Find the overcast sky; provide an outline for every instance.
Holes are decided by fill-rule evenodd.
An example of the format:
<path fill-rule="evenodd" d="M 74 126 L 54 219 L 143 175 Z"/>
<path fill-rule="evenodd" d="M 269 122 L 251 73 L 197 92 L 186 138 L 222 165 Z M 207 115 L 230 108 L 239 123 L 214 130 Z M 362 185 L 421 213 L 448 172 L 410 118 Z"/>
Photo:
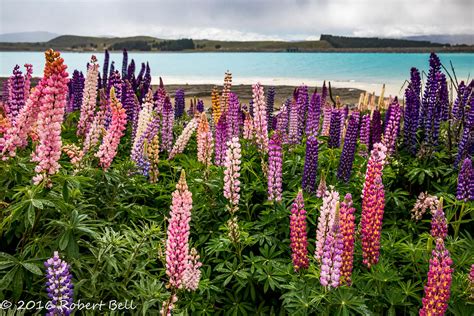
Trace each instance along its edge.
<path fill-rule="evenodd" d="M 122 36 L 145 35 L 167 38 L 177 38 L 188 37 L 196 39 L 241 40 L 268 40 L 272 39 L 295 40 L 319 39 L 320 33 L 355 36 L 373 36 L 396 37 L 412 35 L 441 34 L 474 34 L 474 0 L 294 0 L 141 0 L 0 0 L 0 33 L 6 33 L 30 31 L 46 31 L 63 34 L 102 36 Z"/>

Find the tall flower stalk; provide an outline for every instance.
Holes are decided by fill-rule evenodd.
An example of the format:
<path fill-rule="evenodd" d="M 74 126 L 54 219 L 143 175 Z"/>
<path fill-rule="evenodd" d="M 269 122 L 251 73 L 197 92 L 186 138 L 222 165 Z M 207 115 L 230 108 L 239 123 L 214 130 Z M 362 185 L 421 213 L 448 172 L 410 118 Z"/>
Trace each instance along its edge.
<path fill-rule="evenodd" d="M 338 148 L 340 147 L 341 139 L 341 130 L 342 114 L 340 109 L 333 109 L 332 111 L 330 124 L 329 133 L 328 147 L 331 148 Z"/>
<path fill-rule="evenodd" d="M 198 123 L 198 119 L 194 118 L 192 119 L 191 119 L 183 130 L 181 134 L 177 139 L 170 153 L 169 154 L 168 160 L 172 159 L 178 154 L 182 153 L 186 147 L 190 139 L 197 127 Z"/>
<path fill-rule="evenodd" d="M 377 263 L 379 258 L 380 240 L 385 203 L 385 199 L 384 188 L 382 180 L 382 172 L 386 157 L 386 147 L 380 143 L 375 143 L 368 162 L 364 185 L 362 193 L 361 235 L 363 262 L 369 268 Z"/>
<path fill-rule="evenodd" d="M 224 175 L 224 196 L 229 202 L 228 209 L 231 214 L 235 214 L 238 210 L 239 206 L 240 194 L 240 180 L 241 148 L 238 137 L 234 137 L 227 142 L 227 146 L 226 155 L 224 166 L 225 166 Z"/>
<path fill-rule="evenodd" d="M 201 117 L 199 124 L 197 128 L 197 157 L 199 161 L 209 167 L 212 163 L 212 157 L 214 145 L 213 140 L 213 136 L 209 126 L 208 120 L 206 114 L 202 112 Z"/>
<path fill-rule="evenodd" d="M 175 116 L 171 102 L 168 96 L 166 96 L 163 104 L 162 117 L 161 134 L 162 150 L 169 152 L 171 150 L 173 143 L 173 130 L 174 116 Z"/>
<path fill-rule="evenodd" d="M 333 189 L 335 188 L 331 186 L 328 191 L 327 189 L 323 198 L 323 202 L 318 220 L 316 236 L 316 240 L 315 259 L 321 261 L 323 257 L 324 249 L 325 242 L 329 232 L 332 228 L 334 224 L 336 212 L 336 207 L 339 202 L 339 193 Z"/>
<path fill-rule="evenodd" d="M 99 69 L 99 65 L 95 63 L 98 61 L 95 56 L 92 56 L 87 73 L 84 86 L 83 98 L 82 103 L 79 121 L 77 127 L 77 136 L 85 136 L 89 130 L 91 124 L 93 120 L 95 111 L 97 95 L 97 89 Z"/>
<path fill-rule="evenodd" d="M 339 222 L 339 202 L 336 202 L 334 223 L 330 227 L 324 242 L 321 264 L 320 283 L 324 286 L 330 288 L 334 288 L 338 287 L 340 283 L 342 260 L 342 256 L 344 248 L 344 244 L 342 232 L 341 233 Z"/>
<path fill-rule="evenodd" d="M 264 93 L 263 86 L 259 83 L 252 85 L 253 99 L 253 103 L 255 108 L 254 119 L 254 125 L 255 137 L 257 145 L 262 153 L 268 153 L 268 132 L 267 119 L 266 106 L 264 98 Z"/>
<path fill-rule="evenodd" d="M 311 135 L 307 138 L 306 145 L 306 150 L 304 168 L 302 180 L 302 187 L 306 192 L 315 193 L 316 191 L 316 185 L 318 165 L 318 141 L 315 135 Z"/>
<path fill-rule="evenodd" d="M 32 161 L 39 163 L 35 168 L 36 175 L 33 179 L 34 184 L 38 184 L 44 180 L 49 187 L 51 185 L 49 177 L 57 172 L 60 168 L 59 161 L 61 154 L 62 141 L 61 138 L 61 127 L 67 102 L 66 98 L 68 91 L 67 82 L 68 84 L 68 75 L 64 61 L 60 56 L 59 52 L 50 50 L 45 53 L 47 66 L 44 71 L 51 73 L 46 83 L 40 103 L 40 107 L 37 119 L 37 131 L 39 138 L 39 142 L 32 155 Z"/>
<path fill-rule="evenodd" d="M 269 144 L 268 171 L 267 175 L 268 181 L 268 200 L 273 201 L 280 202 L 282 198 L 282 142 L 280 134 L 276 131 L 271 137 Z"/>
<path fill-rule="evenodd" d="M 47 260 L 44 264 L 46 271 L 46 289 L 48 297 L 50 300 L 47 305 L 48 311 L 46 314 L 47 316 L 64 315 L 69 315 L 72 313 L 73 295 L 73 290 L 72 275 L 70 272 L 70 267 L 68 263 L 60 258 L 59 254 L 56 250 L 52 257 Z"/>
<path fill-rule="evenodd" d="M 112 117 L 110 125 L 105 135 L 97 153 L 95 155 L 99 160 L 99 164 L 105 171 L 109 168 L 113 160 L 117 153 L 118 146 L 123 135 L 127 123 L 125 110 L 116 96 L 114 87 L 112 87 L 110 91 L 110 103 L 111 113 Z"/>
<path fill-rule="evenodd" d="M 358 129 L 359 127 L 359 118 L 356 114 L 352 114 L 349 119 L 348 125 L 344 141 L 343 149 L 341 155 L 338 169 L 337 173 L 337 177 L 341 180 L 347 183 L 349 180 L 352 172 L 352 168 L 356 150 Z"/>
<path fill-rule="evenodd" d="M 390 114 L 386 123 L 385 131 L 384 132 L 382 141 L 387 148 L 387 155 L 391 155 L 395 152 L 396 148 L 396 143 L 400 128 L 401 108 L 396 97 L 393 102 L 389 105 Z"/>
<path fill-rule="evenodd" d="M 349 192 L 345 197 L 342 203 L 341 202 L 339 216 L 340 214 L 340 228 L 342 235 L 343 244 L 342 261 L 342 265 L 340 269 L 341 277 L 340 284 L 346 284 L 350 286 L 352 282 L 351 278 L 353 265 L 354 241 L 355 237 L 355 215 L 354 217 L 355 209 L 352 203 L 352 197 Z"/>
<path fill-rule="evenodd" d="M 295 272 L 297 272 L 302 269 L 307 269 L 309 266 L 307 234 L 306 215 L 306 211 L 304 208 L 304 204 L 303 195 L 300 189 L 294 201 L 291 209 L 290 222 L 290 245 L 292 253 L 292 257 L 293 265 Z"/>

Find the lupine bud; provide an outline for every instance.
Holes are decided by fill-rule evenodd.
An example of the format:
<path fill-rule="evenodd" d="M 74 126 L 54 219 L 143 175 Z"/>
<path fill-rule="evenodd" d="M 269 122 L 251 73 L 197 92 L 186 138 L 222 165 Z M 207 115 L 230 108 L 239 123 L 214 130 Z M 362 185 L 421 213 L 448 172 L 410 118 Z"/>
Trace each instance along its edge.
<path fill-rule="evenodd" d="M 290 220 L 290 245 L 292 252 L 292 256 L 293 266 L 296 273 L 301 269 L 307 269 L 309 266 L 307 234 L 306 217 L 306 212 L 304 208 L 304 204 L 303 195 L 301 191 L 299 191 L 297 196 L 293 203 L 291 211 Z"/>
<path fill-rule="evenodd" d="M 450 290 L 453 270 L 451 266 L 453 262 L 450 257 L 449 252 L 445 247 L 444 242 L 442 238 L 436 238 L 436 247 L 432 252 L 428 274 L 428 279 L 424 289 L 424 296 L 422 300 L 423 305 L 419 312 L 419 316 L 440 315 L 444 315 L 447 309 L 450 296 Z"/>
<path fill-rule="evenodd" d="M 364 185 L 362 193 L 361 235 L 363 263 L 369 267 L 377 263 L 379 258 L 380 239 L 385 202 L 384 188 L 382 180 L 382 172 L 386 157 L 386 147 L 380 143 L 375 143 L 368 162 Z"/>
<path fill-rule="evenodd" d="M 354 243 L 355 233 L 355 215 L 354 217 L 355 210 L 352 204 L 352 197 L 350 193 L 348 193 L 341 204 L 340 209 L 340 228 L 342 235 L 343 242 L 342 265 L 340 270 L 341 272 L 341 284 L 351 285 L 352 282 L 351 279 L 353 264 Z"/>
<path fill-rule="evenodd" d="M 238 218 L 235 216 L 233 217 L 227 221 L 228 235 L 228 236 L 232 243 L 237 244 L 240 242 L 240 234 L 238 222 Z"/>
<path fill-rule="evenodd" d="M 316 184 L 318 164 L 318 141 L 315 135 L 311 135 L 307 138 L 306 145 L 306 150 L 304 168 L 302 180 L 302 188 L 307 192 L 312 193 L 316 193 Z"/>
<path fill-rule="evenodd" d="M 224 175 L 224 196 L 229 202 L 229 210 L 233 215 L 238 209 L 240 197 L 240 179 L 241 149 L 238 137 L 234 137 L 227 142 L 227 148 L 225 161 L 224 166 L 225 166 Z"/>
<path fill-rule="evenodd" d="M 326 191 L 323 200 L 323 204 L 320 211 L 320 215 L 318 221 L 316 239 L 315 259 L 319 261 L 322 260 L 322 257 L 324 250 L 325 241 L 329 231 L 333 228 L 336 212 L 336 207 L 339 202 L 339 192 L 335 191 L 333 186 L 329 186 L 329 191 Z"/>
<path fill-rule="evenodd" d="M 474 201 L 474 171 L 471 158 L 465 158 L 459 171 L 458 179 L 457 192 L 456 199 L 462 201 L 466 202 L 469 200 Z"/>
<path fill-rule="evenodd" d="M 349 180 L 351 175 L 357 142 L 357 137 L 359 125 L 359 121 L 357 115 L 352 114 L 349 119 L 347 130 L 344 141 L 343 149 L 341 155 L 337 175 L 337 177 L 347 183 Z"/>
<path fill-rule="evenodd" d="M 158 165 L 159 163 L 159 151 L 160 153 L 159 144 L 159 136 L 155 135 L 152 139 L 150 143 L 148 144 L 147 151 L 148 160 L 150 161 L 150 165 L 149 176 L 150 183 L 156 183 L 158 179 L 159 173 Z"/>
<path fill-rule="evenodd" d="M 281 137 L 276 131 L 272 136 L 269 143 L 268 171 L 267 175 L 268 181 L 268 200 L 273 201 L 280 202 L 282 198 L 282 142 Z"/>
<path fill-rule="evenodd" d="M 70 315 L 72 311 L 73 297 L 73 290 L 72 275 L 70 272 L 70 265 L 59 257 L 59 253 L 55 250 L 53 257 L 44 262 L 44 265 L 46 269 L 46 290 L 50 300 L 47 305 L 48 311 L 46 315 L 48 316 L 63 315 Z"/>
<path fill-rule="evenodd" d="M 172 202 L 170 216 L 168 220 L 168 224 L 166 246 L 166 273 L 169 278 L 169 285 L 176 289 L 183 288 L 185 272 L 188 267 L 189 242 L 190 226 L 192 203 L 192 194 L 188 189 L 185 172 L 186 171 L 182 170 L 176 189 L 172 194 Z"/>

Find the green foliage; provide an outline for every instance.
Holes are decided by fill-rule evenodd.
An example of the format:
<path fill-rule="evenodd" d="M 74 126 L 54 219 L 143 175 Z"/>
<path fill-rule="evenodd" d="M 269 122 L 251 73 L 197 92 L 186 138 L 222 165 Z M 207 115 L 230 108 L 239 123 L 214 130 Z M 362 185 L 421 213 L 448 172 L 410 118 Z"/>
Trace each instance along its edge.
<path fill-rule="evenodd" d="M 238 214 L 241 243 L 235 244 L 228 238 L 225 224 L 230 217 L 222 191 L 223 183 L 222 167 L 211 166 L 208 170 L 196 160 L 196 143 L 193 138 L 184 153 L 169 161 L 163 156 L 159 164 L 160 177 L 156 184 L 150 184 L 144 176 L 134 175 L 134 168 L 129 159 L 130 138 L 123 139 L 117 156 L 110 170 L 105 172 L 95 167 L 93 161 L 76 174 L 64 155 L 60 173 L 54 176 L 51 189 L 31 185 L 34 166 L 29 160 L 29 150 L 22 152 L 15 158 L 0 164 L 0 209 L 0 300 L 48 300 L 44 291 L 43 262 L 57 249 L 70 264 L 75 284 L 75 298 L 86 302 L 134 300 L 136 315 L 156 315 L 170 294 L 166 288 L 165 259 L 165 239 L 171 199 L 181 169 L 186 169 L 188 185 L 193 195 L 191 243 L 199 251 L 203 264 L 200 286 L 196 292 L 180 291 L 175 313 L 183 315 L 287 315 L 415 315 L 420 307 L 433 241 L 429 233 L 431 216 L 427 213 L 419 223 L 410 219 L 410 211 L 419 193 L 425 191 L 443 197 L 449 226 L 449 236 L 446 243 L 455 264 L 449 313 L 456 315 L 471 315 L 473 305 L 468 305 L 469 292 L 467 274 L 474 256 L 473 223 L 473 204 L 457 202 L 454 197 L 457 173 L 451 163 L 452 154 L 443 150 L 428 157 L 415 158 L 402 150 L 394 155 L 384 170 L 386 205 L 382 233 L 380 262 L 370 270 L 362 265 L 360 243 L 357 238 L 354 259 L 353 285 L 328 291 L 319 284 L 319 264 L 311 257 L 309 270 L 298 273 L 293 272 L 289 236 L 289 210 L 301 183 L 305 149 L 303 145 L 284 149 L 283 174 L 284 191 L 282 203 L 268 203 L 267 198 L 266 178 L 261 163 L 262 157 L 253 144 L 242 140 L 241 197 Z M 356 155 L 351 179 L 348 184 L 337 181 L 336 172 L 341 149 L 328 149 L 321 136 L 318 175 L 325 174 L 328 184 L 335 186 L 342 196 L 349 192 L 353 195 L 357 224 L 360 219 L 361 191 L 365 177 L 366 158 Z M 305 203 L 308 214 L 309 252 L 314 253 L 316 224 L 322 200 L 305 193 Z M 64 124 L 63 141 L 69 143 L 77 142 L 73 125 L 69 120 Z"/>

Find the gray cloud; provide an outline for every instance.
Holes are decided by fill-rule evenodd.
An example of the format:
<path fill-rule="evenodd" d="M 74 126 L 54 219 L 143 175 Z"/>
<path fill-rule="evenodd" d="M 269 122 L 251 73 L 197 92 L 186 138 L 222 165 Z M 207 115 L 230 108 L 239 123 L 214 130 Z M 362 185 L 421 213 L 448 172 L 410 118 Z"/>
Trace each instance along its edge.
<path fill-rule="evenodd" d="M 64 34 L 129 36 L 136 35 L 148 35 L 166 38 L 189 37 L 228 40 L 249 40 L 272 39 L 300 40 L 317 38 L 321 33 L 364 36 L 404 36 L 408 35 L 474 33 L 474 25 L 472 14 L 474 7 L 474 2 L 470 0 L 351 0 L 282 0 L 278 1 L 266 0 L 194 0 L 139 0 L 133 1 L 117 0 L 0 0 L 0 32 L 4 33 L 41 30 Z"/>

